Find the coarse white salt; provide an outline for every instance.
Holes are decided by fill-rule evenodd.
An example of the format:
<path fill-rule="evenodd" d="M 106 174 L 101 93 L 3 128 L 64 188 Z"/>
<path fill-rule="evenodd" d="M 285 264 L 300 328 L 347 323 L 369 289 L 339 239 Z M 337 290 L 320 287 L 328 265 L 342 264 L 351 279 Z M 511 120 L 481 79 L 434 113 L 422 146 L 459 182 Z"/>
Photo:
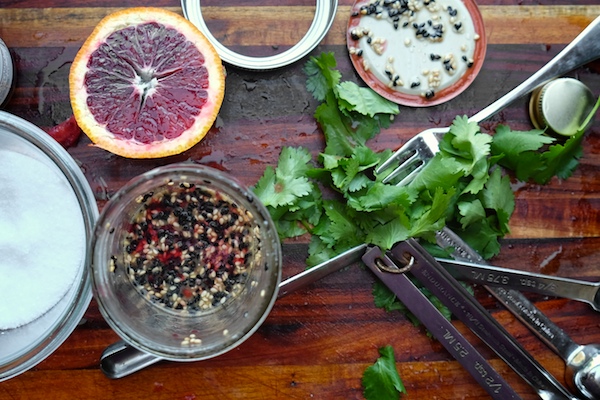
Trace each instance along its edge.
<path fill-rule="evenodd" d="M 10 329 L 24 325 L 40 317 L 63 299 L 79 273 L 84 255 L 86 243 L 85 227 L 80 206 L 72 187 L 59 171 L 29 156 L 5 150 L 0 150 L 0 263 L 0 329 Z"/>

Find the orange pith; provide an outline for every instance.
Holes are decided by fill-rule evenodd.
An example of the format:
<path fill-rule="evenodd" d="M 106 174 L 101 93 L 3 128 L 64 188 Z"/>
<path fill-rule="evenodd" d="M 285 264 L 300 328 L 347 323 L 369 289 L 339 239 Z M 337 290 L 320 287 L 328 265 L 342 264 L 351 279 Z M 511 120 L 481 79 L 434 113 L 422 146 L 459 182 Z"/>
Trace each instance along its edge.
<path fill-rule="evenodd" d="M 224 73 L 221 61 L 213 46 L 195 26 L 178 14 L 158 8 L 139 7 L 122 10 L 109 15 L 102 20 L 82 46 L 74 60 L 69 77 L 71 106 L 78 124 L 95 145 L 118 155 L 133 158 L 155 158 L 178 154 L 192 147 L 204 137 L 215 121 L 224 97 Z"/>

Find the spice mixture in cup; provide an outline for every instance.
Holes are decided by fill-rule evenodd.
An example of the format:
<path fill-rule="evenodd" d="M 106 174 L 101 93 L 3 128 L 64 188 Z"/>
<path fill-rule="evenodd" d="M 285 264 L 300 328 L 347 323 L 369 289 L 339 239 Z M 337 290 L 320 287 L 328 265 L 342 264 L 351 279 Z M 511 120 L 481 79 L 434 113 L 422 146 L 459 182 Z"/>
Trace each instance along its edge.
<path fill-rule="evenodd" d="M 267 211 L 251 192 L 227 174 L 209 167 L 188 163 L 160 167 L 131 181 L 107 203 L 98 222 L 93 243 L 93 287 L 102 313 L 108 322 L 125 341 L 137 348 L 162 358 L 177 360 L 197 360 L 217 356 L 238 345 L 253 333 L 267 316 L 275 300 L 281 276 L 281 250 L 276 229 Z"/>

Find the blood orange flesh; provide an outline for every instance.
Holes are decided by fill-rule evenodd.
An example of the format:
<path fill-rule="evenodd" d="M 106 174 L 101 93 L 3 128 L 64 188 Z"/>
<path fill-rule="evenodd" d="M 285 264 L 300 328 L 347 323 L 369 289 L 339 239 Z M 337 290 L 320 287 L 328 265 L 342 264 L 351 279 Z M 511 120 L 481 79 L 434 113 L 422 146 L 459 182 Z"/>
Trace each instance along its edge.
<path fill-rule="evenodd" d="M 161 157 L 181 153 L 200 141 L 213 124 L 223 100 L 224 90 L 224 74 L 221 60 L 208 40 L 189 21 L 174 13 L 156 8 L 130 8 L 111 14 L 102 20 L 81 48 L 74 61 L 69 75 L 71 103 L 77 123 L 96 145 L 124 157 L 141 158 Z"/>

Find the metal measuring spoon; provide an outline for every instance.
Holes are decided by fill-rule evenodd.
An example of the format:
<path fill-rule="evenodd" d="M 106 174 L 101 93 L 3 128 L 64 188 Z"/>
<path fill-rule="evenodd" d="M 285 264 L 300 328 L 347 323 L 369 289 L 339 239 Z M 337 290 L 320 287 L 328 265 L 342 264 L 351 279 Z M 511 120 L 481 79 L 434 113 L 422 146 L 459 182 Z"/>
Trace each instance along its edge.
<path fill-rule="evenodd" d="M 513 290 L 508 290 L 500 287 L 496 288 L 502 296 L 504 304 L 514 313 L 516 317 L 527 325 L 535 334 L 565 361 L 567 369 L 565 378 L 577 390 L 588 399 L 600 399 L 600 345 L 596 344 L 580 345 L 576 343 L 561 329 L 553 323 L 550 319 L 535 308 L 523 303 L 515 293 L 520 293 Z"/>
<path fill-rule="evenodd" d="M 600 311 L 600 282 L 591 282 L 522 271 L 494 266 L 441 258 L 435 258 L 455 276 L 472 282 L 486 285 L 501 286 L 507 289 L 513 289 L 580 301 L 590 304 L 596 311 Z"/>
<path fill-rule="evenodd" d="M 544 314 L 526 297 L 519 291 L 486 285 L 485 288 L 535 334 L 551 349 L 556 353 L 566 362 L 567 370 L 565 378 L 568 383 L 582 395 L 591 400 L 600 399 L 600 345 L 592 344 L 583 346 L 576 343 L 559 327 L 555 324 Z M 454 248 L 453 256 L 460 260 L 485 264 L 484 259 L 447 227 L 436 233 L 437 242 L 442 248 Z"/>
<path fill-rule="evenodd" d="M 389 253 L 396 260 L 413 259 L 410 269 L 411 274 L 418 280 L 451 311 L 453 315 L 465 324 L 524 380 L 535 390 L 542 399 L 555 400 L 565 399 L 573 400 L 577 399 L 567 389 L 526 351 L 520 344 L 474 297 L 470 295 L 462 285 L 451 276 L 449 272 L 430 255 L 412 238 L 394 245 Z"/>
<path fill-rule="evenodd" d="M 381 282 L 386 285 L 429 331 L 481 386 L 493 399 L 504 400 L 521 398 L 479 352 L 431 302 L 411 280 L 405 273 L 409 273 L 415 259 L 414 258 L 405 265 L 398 265 L 387 253 L 383 253 L 379 247 L 371 247 L 362 258 L 366 265 Z M 469 307 L 470 294 L 464 291 L 460 300 L 465 302 L 465 307 Z M 527 364 L 527 359 L 519 359 L 519 364 Z M 489 329 L 495 329 L 492 324 Z M 449 274 L 446 278 L 452 278 Z"/>

